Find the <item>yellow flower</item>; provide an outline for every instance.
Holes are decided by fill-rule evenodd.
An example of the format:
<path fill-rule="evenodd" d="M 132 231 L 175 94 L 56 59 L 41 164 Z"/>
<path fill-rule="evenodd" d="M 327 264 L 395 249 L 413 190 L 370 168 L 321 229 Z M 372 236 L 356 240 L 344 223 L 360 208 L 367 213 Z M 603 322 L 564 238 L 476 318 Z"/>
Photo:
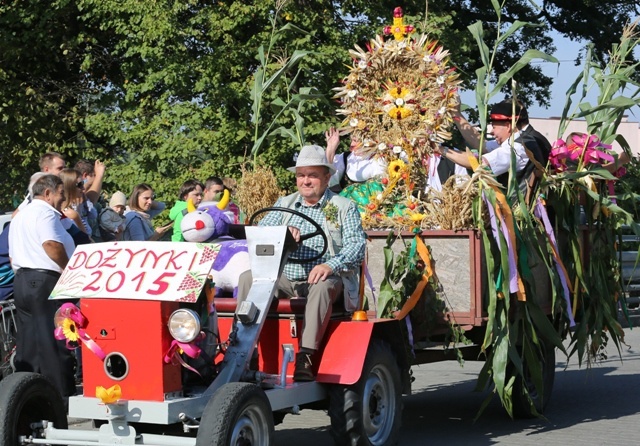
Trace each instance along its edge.
<path fill-rule="evenodd" d="M 405 118 L 411 115 L 412 114 L 411 110 L 402 106 L 400 107 L 393 107 L 388 110 L 388 113 L 391 118 L 400 120 Z"/>
<path fill-rule="evenodd" d="M 96 397 L 100 399 L 103 404 L 112 404 L 116 402 L 121 398 L 122 394 L 121 387 L 117 384 L 107 389 L 101 386 L 96 386 Z"/>
<path fill-rule="evenodd" d="M 388 113 L 391 118 L 400 120 L 410 116 L 415 108 L 414 100 L 414 96 L 409 89 L 389 83 L 387 86 L 387 92 L 383 99 L 384 106 L 383 107 L 384 111 Z"/>
<path fill-rule="evenodd" d="M 388 169 L 388 171 L 389 177 L 393 179 L 399 177 L 404 169 L 405 169 L 405 165 L 404 161 L 398 159 L 398 160 L 393 161 L 389 164 Z"/>
<path fill-rule="evenodd" d="M 400 98 L 405 99 L 405 97 L 409 94 L 409 90 L 407 88 L 401 87 L 394 87 L 390 85 L 389 86 L 388 91 L 389 95 L 395 99 Z"/>
<path fill-rule="evenodd" d="M 65 318 L 62 323 L 62 328 L 64 336 L 71 342 L 76 342 L 79 340 L 79 336 L 76 324 L 73 320 L 69 318 Z"/>
<path fill-rule="evenodd" d="M 426 217 L 426 215 L 425 214 L 417 213 L 412 213 L 414 214 L 410 214 L 410 216 L 411 220 L 415 222 L 419 222 L 425 219 Z"/>

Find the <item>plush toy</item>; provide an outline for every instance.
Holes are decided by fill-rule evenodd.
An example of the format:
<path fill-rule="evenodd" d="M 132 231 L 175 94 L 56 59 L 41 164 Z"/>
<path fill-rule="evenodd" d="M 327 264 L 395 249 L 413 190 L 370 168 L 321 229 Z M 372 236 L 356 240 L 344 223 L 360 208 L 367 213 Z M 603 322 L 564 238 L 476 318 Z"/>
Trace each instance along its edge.
<path fill-rule="evenodd" d="M 212 242 L 220 246 L 212 267 L 211 274 L 216 296 L 222 296 L 232 294 L 236 297 L 240 273 L 250 269 L 250 262 L 246 240 L 238 240 L 227 237 L 230 221 L 224 210 L 229 199 L 229 192 L 225 191 L 223 198 L 217 205 L 211 205 L 207 203 L 202 204 L 196 209 L 190 200 L 187 205 L 188 213 L 182 218 L 181 229 L 184 239 L 189 242 Z"/>
<path fill-rule="evenodd" d="M 187 204 L 188 213 L 182 219 L 180 228 L 185 240 L 191 242 L 203 242 L 212 240 L 228 234 L 228 226 L 231 222 L 224 210 L 229 200 L 229 192 L 225 190 L 222 200 L 216 205 L 201 204 L 197 209 L 194 207 L 193 202 L 189 200 Z"/>
<path fill-rule="evenodd" d="M 220 249 L 212 266 L 211 274 L 216 296 L 222 296 L 230 294 L 237 298 L 237 292 L 240 274 L 250 269 L 250 259 L 248 253 L 247 240 L 226 239 L 221 239 L 216 242 L 220 245 Z"/>

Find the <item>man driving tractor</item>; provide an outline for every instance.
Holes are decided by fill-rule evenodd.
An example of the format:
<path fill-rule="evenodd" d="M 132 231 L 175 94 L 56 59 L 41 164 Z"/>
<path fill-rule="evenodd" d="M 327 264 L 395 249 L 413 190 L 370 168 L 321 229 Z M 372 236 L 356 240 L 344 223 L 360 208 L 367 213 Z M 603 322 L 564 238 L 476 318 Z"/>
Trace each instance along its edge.
<path fill-rule="evenodd" d="M 359 280 L 359 270 L 365 255 L 366 236 L 362 227 L 360 214 L 353 202 L 328 190 L 329 180 L 336 169 L 327 161 L 323 147 L 312 145 L 302 148 L 294 167 L 288 169 L 295 173 L 298 192 L 278 199 L 274 206 L 292 209 L 309 217 L 322 228 L 328 238 L 328 252 L 318 258 L 318 254 L 322 251 L 324 241 L 318 236 L 304 239 L 296 251 L 292 253 L 290 260 L 309 261 L 302 263 L 288 261 L 277 285 L 277 298 L 306 297 L 303 331 L 299 350 L 296 356 L 294 381 L 313 381 L 315 377 L 312 357 L 319 347 L 331 315 L 333 303 L 344 294 L 346 310 L 354 310 L 358 302 Z M 287 225 L 296 242 L 301 242 L 301 234 L 308 234 L 314 226 L 300 217 L 282 212 L 270 212 L 259 222 L 261 226 Z M 251 271 L 246 271 L 240 277 L 238 288 L 238 307 L 247 297 L 253 281 Z"/>

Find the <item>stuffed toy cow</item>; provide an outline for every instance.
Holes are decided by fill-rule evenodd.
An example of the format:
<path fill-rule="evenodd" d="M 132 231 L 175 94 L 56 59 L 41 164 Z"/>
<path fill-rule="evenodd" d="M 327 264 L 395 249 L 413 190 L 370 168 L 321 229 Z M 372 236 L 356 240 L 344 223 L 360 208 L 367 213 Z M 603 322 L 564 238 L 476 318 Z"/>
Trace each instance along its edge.
<path fill-rule="evenodd" d="M 181 221 L 181 229 L 184 239 L 189 242 L 202 242 L 215 243 L 220 247 L 212 267 L 211 274 L 216 296 L 227 296 L 231 294 L 235 297 L 237 296 L 237 288 L 240 274 L 251 268 L 246 240 L 237 240 L 227 236 L 230 221 L 224 210 L 229 199 L 229 192 L 225 191 L 223 198 L 217 205 L 211 206 L 207 204 L 201 205 L 196 209 L 191 202 L 188 202 L 188 212 Z"/>

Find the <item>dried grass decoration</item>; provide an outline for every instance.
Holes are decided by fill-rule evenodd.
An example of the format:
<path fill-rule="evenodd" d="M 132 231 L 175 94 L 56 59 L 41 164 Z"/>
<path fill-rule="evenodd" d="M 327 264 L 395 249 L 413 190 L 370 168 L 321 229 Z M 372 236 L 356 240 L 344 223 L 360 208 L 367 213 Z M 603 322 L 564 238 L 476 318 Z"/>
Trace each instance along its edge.
<path fill-rule="evenodd" d="M 245 212 L 248 217 L 252 216 L 256 211 L 267 207 L 271 207 L 284 193 L 278 186 L 276 178 L 273 172 L 265 167 L 255 166 L 253 170 L 247 170 L 244 166 L 242 169 L 242 177 L 239 183 L 234 199 L 240 208 Z"/>
<path fill-rule="evenodd" d="M 458 104 L 458 75 L 453 67 L 448 66 L 448 51 L 422 34 L 417 40 L 410 37 L 414 27 L 403 24 L 402 8 L 394 9 L 394 24 L 385 28 L 385 34 L 394 36 L 391 40 L 379 35 L 370 41 L 366 51 L 356 45 L 355 50 L 349 50 L 354 60 L 349 74 L 343 81 L 343 86 L 334 89 L 341 105 L 336 113 L 345 117 L 340 130 L 344 134 L 350 133 L 354 139 L 362 142 L 361 155 L 384 158 L 388 165 L 397 168 L 396 161 L 404 159 L 403 166 L 386 178 L 385 193 L 373 197 L 363 216 L 366 220 L 384 219 L 390 216 L 381 211 L 400 203 L 415 210 L 415 193 L 421 189 L 427 174 L 425 167 L 427 156 L 432 153 L 431 143 L 441 142 L 451 139 L 450 129 L 453 124 L 452 113 Z M 410 219 L 407 213 L 407 221 L 399 222 L 396 214 L 397 225 L 406 225 Z M 396 201 L 384 203 L 380 199 Z"/>

